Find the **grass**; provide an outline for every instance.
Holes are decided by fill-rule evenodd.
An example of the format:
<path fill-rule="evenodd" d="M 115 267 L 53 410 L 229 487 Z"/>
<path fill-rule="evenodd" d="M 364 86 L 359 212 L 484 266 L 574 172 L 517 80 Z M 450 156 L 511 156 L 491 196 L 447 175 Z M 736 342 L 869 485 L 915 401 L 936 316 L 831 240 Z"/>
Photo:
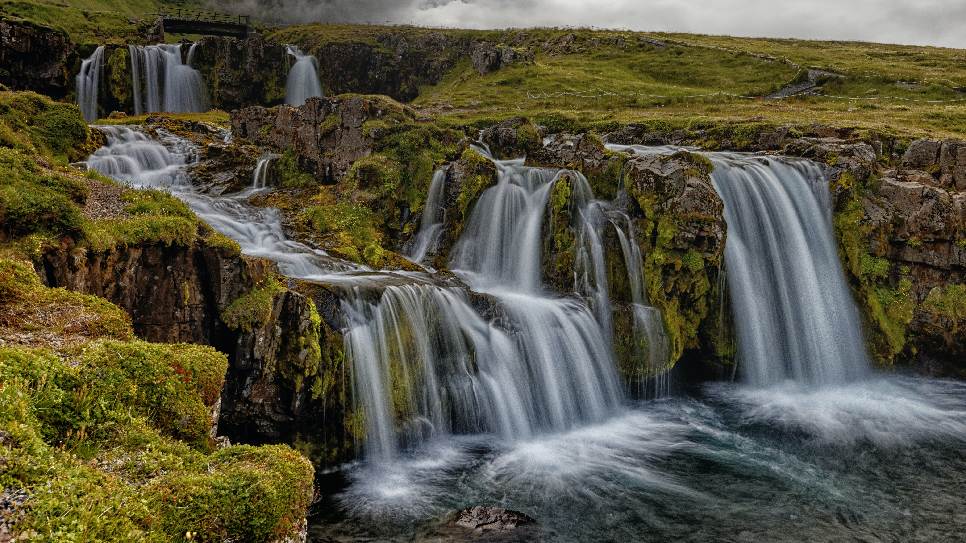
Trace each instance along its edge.
<path fill-rule="evenodd" d="M 22 20 L 59 29 L 65 31 L 76 44 L 97 45 L 108 43 L 119 44 L 142 41 L 147 30 L 154 22 L 154 14 L 164 7 L 182 6 L 197 7 L 201 3 L 190 0 L 176 1 L 150 0 L 13 0 L 0 3 L 0 17 Z"/>

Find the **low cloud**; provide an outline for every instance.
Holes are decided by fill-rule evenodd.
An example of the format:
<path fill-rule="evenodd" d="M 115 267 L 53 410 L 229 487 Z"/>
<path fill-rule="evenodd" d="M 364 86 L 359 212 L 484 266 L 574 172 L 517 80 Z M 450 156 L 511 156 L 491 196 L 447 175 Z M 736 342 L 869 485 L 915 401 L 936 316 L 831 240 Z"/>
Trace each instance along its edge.
<path fill-rule="evenodd" d="M 918 0 L 914 3 L 902 0 L 535 0 L 244 0 L 215 2 L 219 9 L 251 14 L 272 22 L 335 22 L 382 23 L 471 28 L 496 28 L 538 26 L 586 26 L 649 31 L 669 31 L 750 36 L 853 40 L 947 46 L 966 48 L 966 3 L 961 0 Z"/>

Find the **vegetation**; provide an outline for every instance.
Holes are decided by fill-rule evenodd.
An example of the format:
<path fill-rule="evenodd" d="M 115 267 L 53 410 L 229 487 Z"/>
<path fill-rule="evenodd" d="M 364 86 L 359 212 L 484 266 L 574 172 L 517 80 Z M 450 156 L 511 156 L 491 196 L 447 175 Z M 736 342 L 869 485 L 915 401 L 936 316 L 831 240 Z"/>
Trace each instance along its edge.
<path fill-rule="evenodd" d="M 309 462 L 289 447 L 228 447 L 215 451 L 211 437 L 212 413 L 219 399 L 227 364 L 225 356 L 208 347 L 192 345 L 166 345 L 132 341 L 129 321 L 121 310 L 99 298 L 43 287 L 28 264 L 0 259 L 0 335 L 8 346 L 11 339 L 22 342 L 43 327 L 51 327 L 51 309 L 64 308 L 54 314 L 53 334 L 58 338 L 75 337 L 77 342 L 51 341 L 50 335 L 40 338 L 44 348 L 4 347 L 0 349 L 0 488 L 26 492 L 26 501 L 15 512 L 14 536 L 48 541 L 211 541 L 238 540 L 261 541 L 288 536 L 298 529 L 312 495 L 313 470 Z"/>

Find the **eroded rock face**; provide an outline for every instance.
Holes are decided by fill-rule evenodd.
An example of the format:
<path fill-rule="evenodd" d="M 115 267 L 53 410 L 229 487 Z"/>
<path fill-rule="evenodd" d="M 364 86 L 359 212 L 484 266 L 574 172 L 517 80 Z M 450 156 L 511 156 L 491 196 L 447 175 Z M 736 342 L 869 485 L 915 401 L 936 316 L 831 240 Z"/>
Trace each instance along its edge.
<path fill-rule="evenodd" d="M 281 103 L 285 98 L 285 87 L 291 61 L 284 46 L 267 40 L 259 33 L 242 40 L 224 37 L 204 37 L 198 42 L 192 65 L 201 72 L 207 84 L 212 107 L 228 111 L 255 104 L 267 105 Z"/>
<path fill-rule="evenodd" d="M 331 184 L 340 181 L 354 162 L 372 153 L 373 140 L 365 129 L 368 121 L 378 121 L 393 115 L 411 119 L 413 115 L 411 111 L 385 98 L 360 96 L 333 98 L 311 98 L 302 107 L 280 106 L 274 108 L 252 107 L 232 112 L 232 125 L 235 136 L 280 153 L 290 150 L 298 157 L 299 165 L 322 183 Z"/>
<path fill-rule="evenodd" d="M 32 90 L 58 99 L 66 96 L 73 88 L 73 80 L 70 73 L 72 64 L 76 56 L 73 44 L 65 32 L 23 21 L 0 19 L 0 83 L 13 90 Z"/>
<path fill-rule="evenodd" d="M 962 191 L 966 190 L 966 141 L 956 140 L 937 141 L 933 140 L 918 140 L 911 143 L 902 160 L 902 166 L 909 169 L 923 171 L 931 175 L 934 180 L 933 184 L 940 187 Z"/>

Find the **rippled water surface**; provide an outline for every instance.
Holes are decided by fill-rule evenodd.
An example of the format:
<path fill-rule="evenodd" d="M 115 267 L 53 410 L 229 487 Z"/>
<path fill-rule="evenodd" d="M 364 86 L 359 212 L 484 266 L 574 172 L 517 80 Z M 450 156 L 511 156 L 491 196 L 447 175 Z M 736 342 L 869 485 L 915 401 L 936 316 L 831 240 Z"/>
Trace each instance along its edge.
<path fill-rule="evenodd" d="M 635 404 L 604 423 L 512 443 L 484 435 L 453 438 L 413 451 L 391 464 L 357 464 L 323 478 L 330 492 L 316 508 L 313 540 L 433 540 L 454 535 L 437 528 L 449 511 L 478 504 L 495 504 L 525 512 L 539 520 L 541 538 L 550 541 L 959 541 L 966 527 L 966 383 L 891 377 L 841 387 L 810 390 L 791 384 L 759 389 L 717 383 L 686 397 Z"/>

